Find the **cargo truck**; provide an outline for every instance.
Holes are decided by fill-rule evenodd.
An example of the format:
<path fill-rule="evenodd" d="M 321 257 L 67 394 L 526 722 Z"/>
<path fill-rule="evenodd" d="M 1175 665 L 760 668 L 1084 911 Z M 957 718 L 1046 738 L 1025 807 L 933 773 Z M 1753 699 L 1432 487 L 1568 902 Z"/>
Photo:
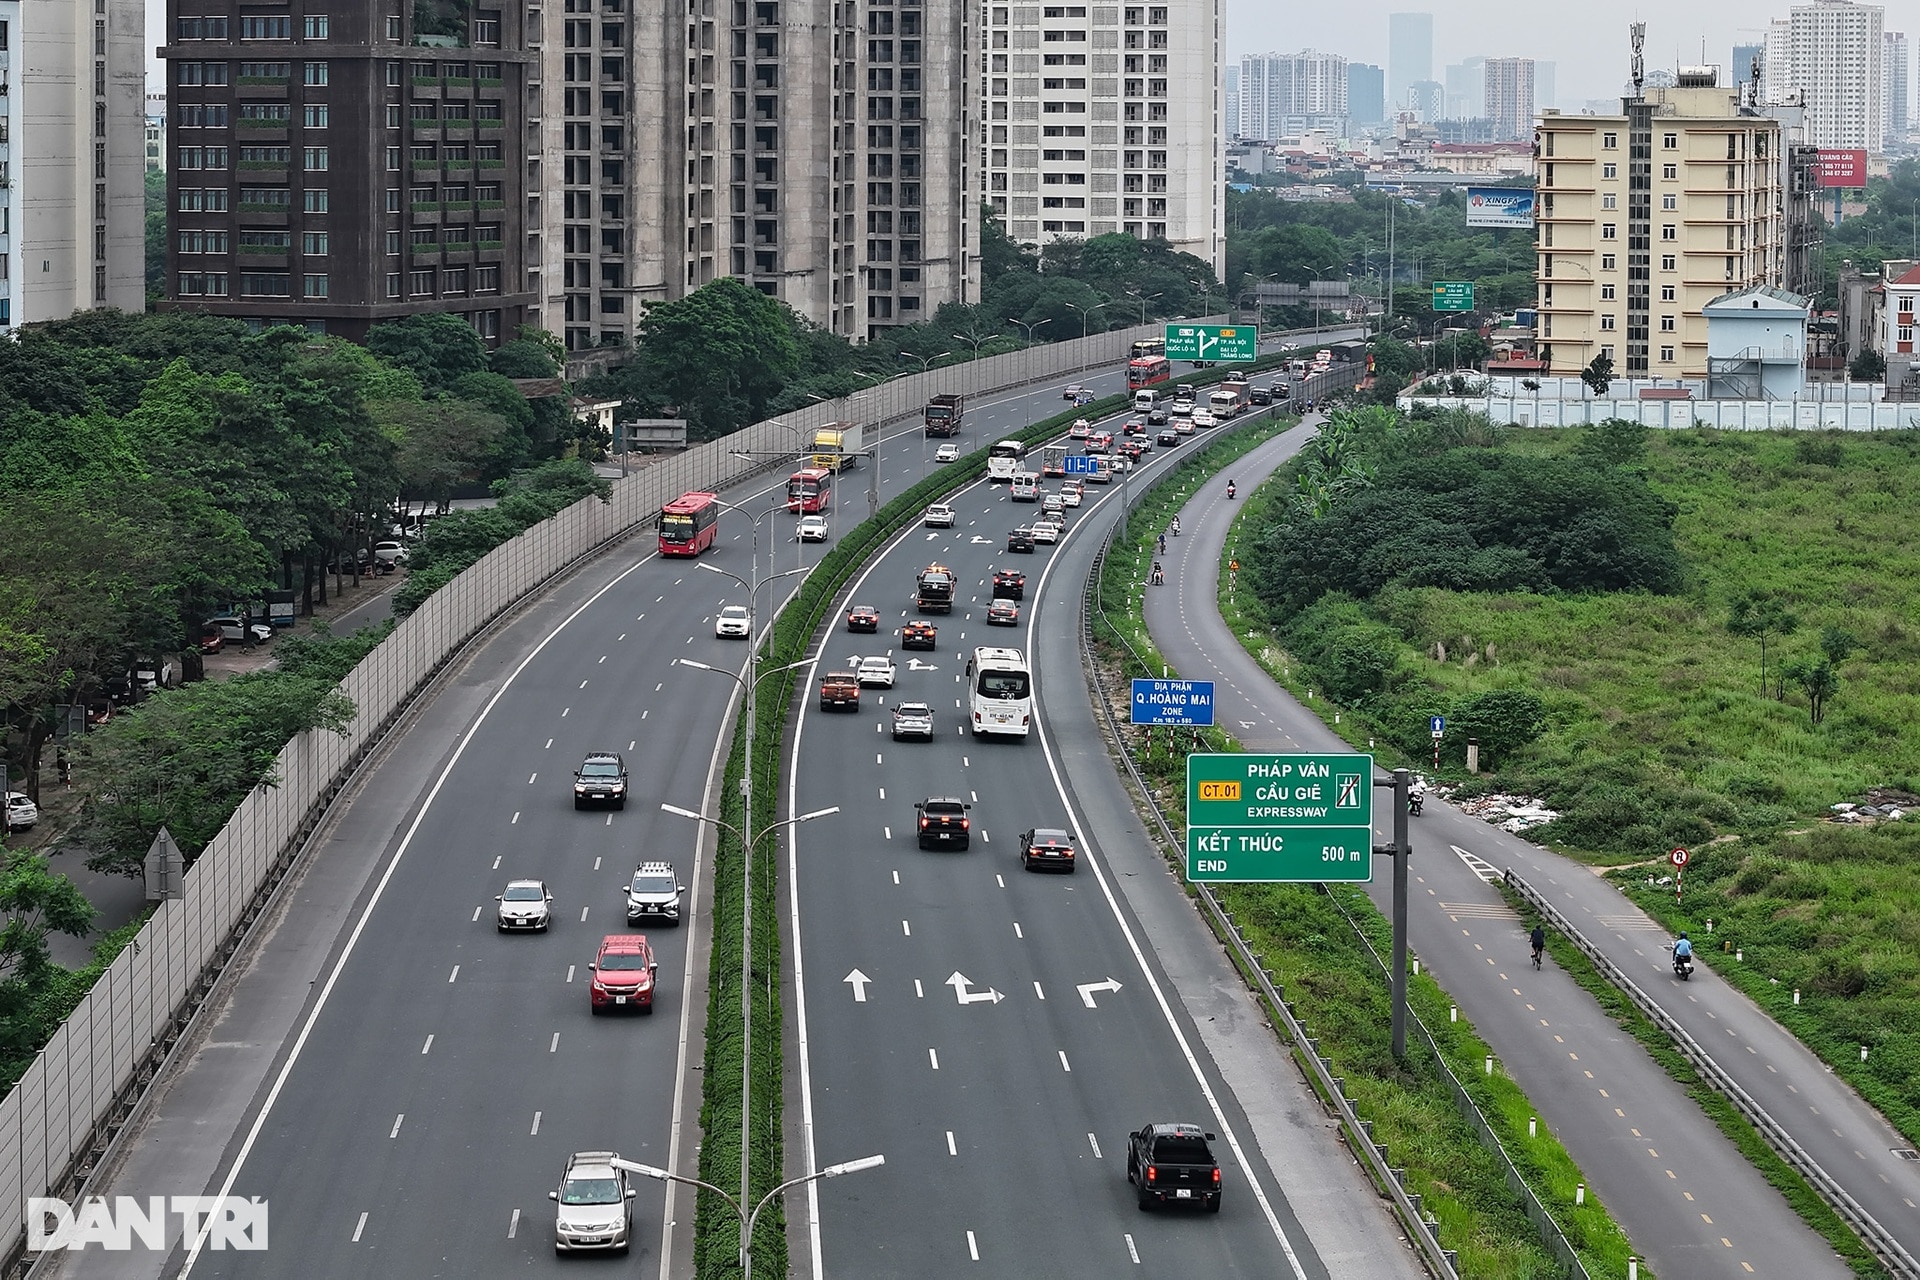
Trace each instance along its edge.
<path fill-rule="evenodd" d="M 956 394 L 941 394 L 930 397 L 924 409 L 925 436 L 930 437 L 951 437 L 959 432 L 964 410 L 964 397 Z"/>
<path fill-rule="evenodd" d="M 859 424 L 850 422 L 837 422 L 828 424 L 816 430 L 812 445 L 814 466 L 837 472 L 855 465 L 862 446 L 862 429 Z"/>
<path fill-rule="evenodd" d="M 1070 452 L 1066 445 L 1045 445 L 1042 449 L 1041 473 L 1043 477 L 1061 477 L 1065 476 L 1064 461 Z"/>

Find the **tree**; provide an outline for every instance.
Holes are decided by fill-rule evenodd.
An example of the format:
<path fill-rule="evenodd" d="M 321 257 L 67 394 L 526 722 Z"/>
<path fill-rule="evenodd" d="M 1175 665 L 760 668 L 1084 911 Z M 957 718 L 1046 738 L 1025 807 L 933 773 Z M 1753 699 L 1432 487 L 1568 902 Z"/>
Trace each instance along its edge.
<path fill-rule="evenodd" d="M 37 985 L 52 964 L 45 941 L 50 931 L 83 938 L 91 928 L 97 911 L 70 878 L 52 871 L 46 857 L 24 850 L 0 851 L 0 985 L 0 1003 L 12 1004 L 11 991 L 16 984 Z"/>
<path fill-rule="evenodd" d="M 983 283 L 990 287 L 1003 277 L 1014 273 L 1032 273 L 1038 261 L 1038 255 L 1010 237 L 992 204 L 983 202 L 981 209 L 981 262 Z"/>
<path fill-rule="evenodd" d="M 1533 741 L 1544 731 L 1547 721 L 1545 706 L 1536 695 L 1522 690 L 1493 690 L 1464 699 L 1455 705 L 1451 716 L 1457 741 L 1464 743 L 1468 737 L 1477 740 L 1483 752 L 1483 768 L 1487 759 L 1504 762 L 1514 753 Z"/>
<path fill-rule="evenodd" d="M 1726 629 L 1735 637 L 1757 639 L 1760 647 L 1760 679 L 1762 696 L 1767 693 L 1766 655 L 1768 638 L 1773 635 L 1786 636 L 1799 628 L 1798 617 L 1778 601 L 1760 594 L 1750 593 L 1733 600 Z"/>
<path fill-rule="evenodd" d="M 1845 661 L 1861 645 L 1858 637 L 1852 632 L 1843 628 L 1829 626 L 1822 629 L 1820 637 L 1820 646 L 1827 660 L 1836 667 Z"/>
<path fill-rule="evenodd" d="M 460 375 L 484 370 L 489 366 L 486 349 L 472 326 L 456 314 L 441 312 L 407 316 L 370 326 L 364 346 L 390 364 L 414 373 L 428 393 L 445 392 Z"/>
<path fill-rule="evenodd" d="M 1848 367 L 1849 376 L 1853 381 L 1868 382 L 1875 382 L 1882 379 L 1886 372 L 1886 363 L 1884 357 L 1878 352 L 1871 349 L 1862 351 L 1853 358 Z"/>
<path fill-rule="evenodd" d="M 800 369 L 800 349 L 790 311 L 779 302 L 731 277 L 722 277 L 679 299 L 647 306 L 641 321 L 641 342 L 634 370 L 647 408 L 676 407 L 689 421 L 691 439 L 708 440 L 763 417 L 766 406 Z"/>
<path fill-rule="evenodd" d="M 1613 376 L 1613 361 L 1605 354 L 1596 355 L 1581 373 L 1582 380 L 1597 398 L 1607 396 Z"/>
<path fill-rule="evenodd" d="M 1827 705 L 1838 692 L 1840 681 L 1833 663 L 1823 654 L 1816 658 L 1791 660 L 1780 664 L 1780 680 L 1783 688 L 1790 681 L 1800 687 L 1809 699 L 1810 723 L 1816 727 L 1822 722 Z"/>
<path fill-rule="evenodd" d="M 560 369 L 554 358 L 541 343 L 526 339 L 519 339 L 504 344 L 492 353 L 488 361 L 492 372 L 510 378 L 548 378 L 558 376 Z"/>
<path fill-rule="evenodd" d="M 148 170 L 145 175 L 144 199 L 145 215 L 145 270 L 146 292 L 149 303 L 164 296 L 167 228 L 166 203 L 167 179 L 164 171 Z"/>
<path fill-rule="evenodd" d="M 464 399 L 426 402 L 414 401 L 386 402 L 375 407 L 375 420 L 400 440 L 395 464 L 404 494 L 444 505 L 462 482 L 478 478 L 483 462 L 490 457 L 510 427 L 505 419 L 481 405 Z"/>

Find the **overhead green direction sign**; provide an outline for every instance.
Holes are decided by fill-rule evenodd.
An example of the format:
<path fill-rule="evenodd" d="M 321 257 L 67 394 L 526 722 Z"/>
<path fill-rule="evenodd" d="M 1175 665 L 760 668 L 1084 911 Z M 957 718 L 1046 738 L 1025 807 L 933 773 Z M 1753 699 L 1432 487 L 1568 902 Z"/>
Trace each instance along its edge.
<path fill-rule="evenodd" d="M 1255 360 L 1258 354 L 1258 325 L 1182 324 L 1165 325 L 1166 356 L 1171 360 L 1195 360 L 1219 362 L 1243 362 Z"/>
<path fill-rule="evenodd" d="M 1475 309 L 1475 285 L 1471 282 L 1451 282 L 1437 281 L 1432 283 L 1432 309 L 1437 312 L 1468 312 Z"/>
<path fill-rule="evenodd" d="M 1187 756 L 1187 874 L 1190 881 L 1229 882 L 1280 882 L 1367 881 L 1371 879 L 1373 761 L 1369 755 L 1198 753 Z"/>

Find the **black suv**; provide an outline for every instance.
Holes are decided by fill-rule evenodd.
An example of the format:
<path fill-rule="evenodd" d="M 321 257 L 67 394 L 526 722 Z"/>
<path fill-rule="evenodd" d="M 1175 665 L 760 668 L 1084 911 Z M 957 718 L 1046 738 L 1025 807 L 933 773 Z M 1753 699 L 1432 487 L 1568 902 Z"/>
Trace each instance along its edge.
<path fill-rule="evenodd" d="M 1127 1178 L 1135 1185 L 1139 1208 L 1148 1212 L 1158 1204 L 1181 1203 L 1204 1205 L 1209 1212 L 1219 1212 L 1221 1205 L 1221 1171 L 1208 1145 L 1216 1136 L 1193 1124 L 1148 1124 L 1128 1135 Z"/>
<path fill-rule="evenodd" d="M 628 772 L 622 756 L 614 751 L 589 753 L 575 774 L 574 789 L 574 808 L 579 809 L 593 803 L 606 803 L 617 809 L 624 809 L 628 790 Z"/>
<path fill-rule="evenodd" d="M 1035 545 L 1031 528 L 1027 526 L 1021 526 L 1016 528 L 1009 533 L 1007 541 L 1007 552 L 1034 553 Z"/>
<path fill-rule="evenodd" d="M 965 817 L 970 805 L 955 798 L 931 797 L 915 804 L 918 847 L 922 849 L 937 847 L 955 847 L 966 850 L 970 844 L 970 819 Z"/>
<path fill-rule="evenodd" d="M 1001 569 L 994 572 L 992 579 L 992 598 L 1023 599 L 1026 577 L 1023 572 L 1012 569 Z"/>

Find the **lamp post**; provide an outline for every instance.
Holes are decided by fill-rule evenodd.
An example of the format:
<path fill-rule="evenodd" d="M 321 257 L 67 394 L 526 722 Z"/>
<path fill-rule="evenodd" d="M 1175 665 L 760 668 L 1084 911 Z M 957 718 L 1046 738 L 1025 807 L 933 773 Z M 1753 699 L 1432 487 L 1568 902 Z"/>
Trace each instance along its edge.
<path fill-rule="evenodd" d="M 772 1189 L 747 1212 L 745 1194 L 737 1201 L 723 1189 L 699 1179 L 673 1173 L 664 1169 L 615 1157 L 610 1163 L 617 1169 L 657 1180 L 684 1183 L 712 1191 L 731 1207 L 742 1222 L 742 1243 L 740 1265 L 746 1278 L 751 1276 L 750 1237 L 759 1215 L 774 1198 L 792 1187 L 882 1166 L 885 1162 L 884 1155 L 877 1154 L 855 1160 L 839 1163 L 782 1183 Z"/>
<path fill-rule="evenodd" d="M 970 344 L 973 349 L 973 358 L 977 361 L 980 357 L 980 350 L 983 345 L 998 336 L 997 334 L 977 335 L 969 333 L 951 333 L 951 337 Z"/>
<path fill-rule="evenodd" d="M 1029 376 L 1027 380 L 1031 382 L 1031 363 L 1030 352 L 1034 342 L 1034 334 L 1038 328 L 1051 322 L 1051 316 L 1031 323 L 1009 319 L 1004 323 L 1020 327 L 1026 340 L 1025 349 L 1029 352 L 1028 369 Z M 1022 402 L 1026 409 L 1026 426 L 1030 428 L 1032 424 L 1032 407 L 1030 393 L 1022 396 Z"/>
<path fill-rule="evenodd" d="M 1135 291 L 1129 291 L 1128 295 L 1141 305 L 1141 318 L 1140 323 L 1143 327 L 1147 321 L 1147 305 L 1149 301 L 1161 299 L 1164 295 L 1160 293 L 1143 296 Z"/>
<path fill-rule="evenodd" d="M 926 372 L 934 362 L 952 355 L 952 351 L 944 351 L 934 355 L 923 357 L 907 352 L 900 352 L 896 353 L 899 358 L 911 360 L 920 360 L 922 364 L 922 373 Z"/>
<path fill-rule="evenodd" d="M 1109 304 L 1101 303 L 1085 307 L 1068 302 L 1064 305 L 1081 313 L 1083 320 L 1083 341 L 1088 335 L 1088 329 L 1091 313 L 1102 309 Z"/>

